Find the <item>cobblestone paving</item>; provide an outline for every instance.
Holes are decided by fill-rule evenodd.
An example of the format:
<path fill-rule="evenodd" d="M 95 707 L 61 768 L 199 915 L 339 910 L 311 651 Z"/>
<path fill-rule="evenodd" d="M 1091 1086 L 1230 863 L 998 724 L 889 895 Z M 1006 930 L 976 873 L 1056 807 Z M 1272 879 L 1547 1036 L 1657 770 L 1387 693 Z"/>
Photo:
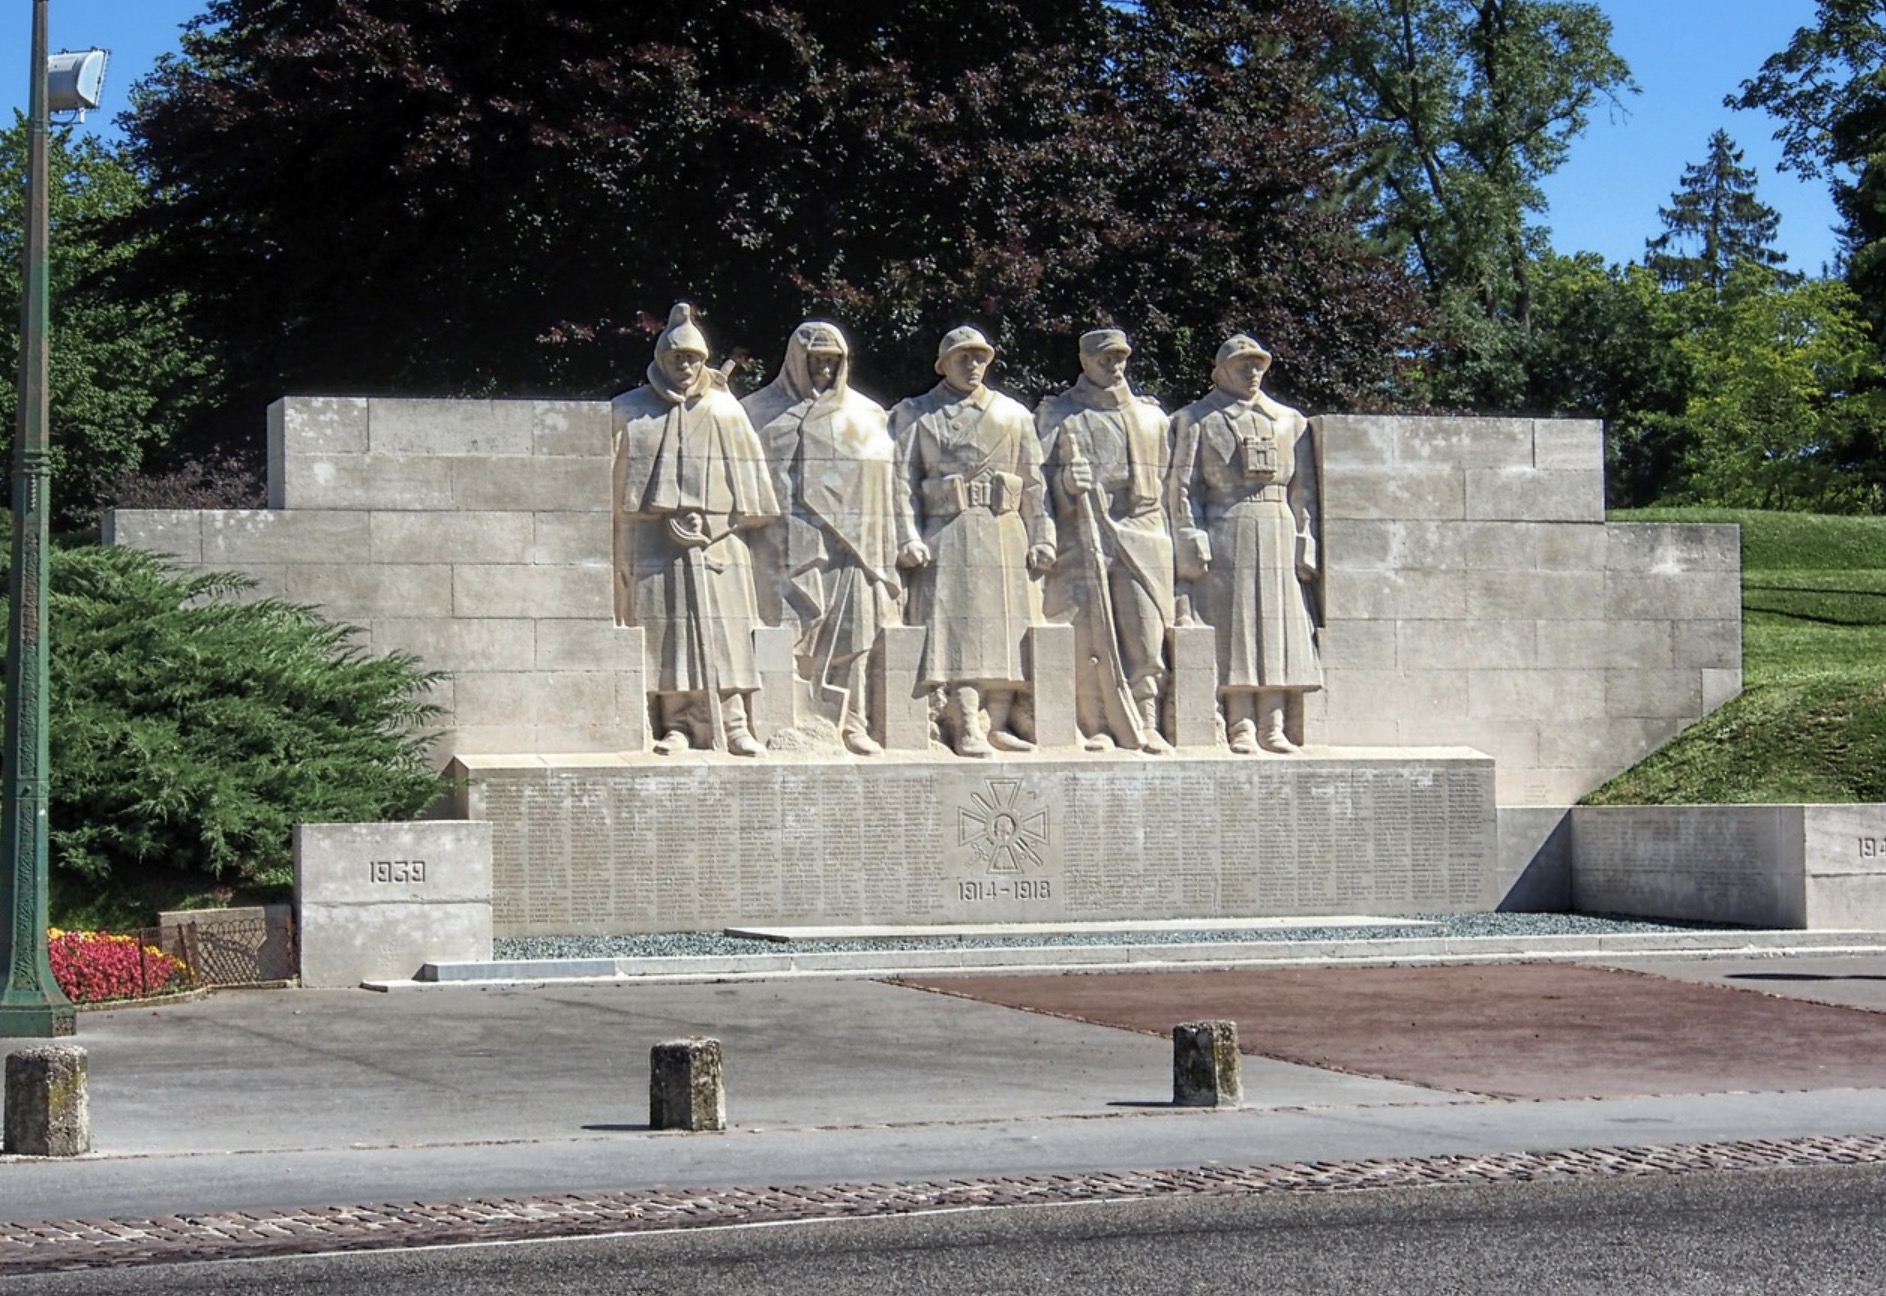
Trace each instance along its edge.
<path fill-rule="evenodd" d="M 892 1184 L 686 1189 L 437 1203 L 404 1203 L 130 1219 L 66 1219 L 0 1224 L 0 1276 L 90 1268 L 466 1243 L 546 1239 L 629 1232 L 916 1213 L 925 1211 L 1087 1201 L 1122 1201 L 1189 1194 L 1227 1195 L 1318 1192 L 1886 1162 L 1886 1134 L 1457 1156 L 1037 1176 Z"/>

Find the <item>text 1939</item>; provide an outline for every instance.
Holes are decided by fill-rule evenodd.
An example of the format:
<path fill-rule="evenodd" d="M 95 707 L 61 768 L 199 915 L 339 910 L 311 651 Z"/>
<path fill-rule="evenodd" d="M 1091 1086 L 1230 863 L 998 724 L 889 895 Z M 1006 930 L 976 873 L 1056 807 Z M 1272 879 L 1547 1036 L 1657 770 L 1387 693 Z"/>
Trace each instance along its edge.
<path fill-rule="evenodd" d="M 426 864 L 424 860 L 376 860 L 370 862 L 370 882 L 378 884 L 398 884 L 421 883 L 425 881 Z"/>
<path fill-rule="evenodd" d="M 1051 898 L 1051 884 L 1049 880 L 1018 879 L 1013 881 L 977 880 L 959 881 L 959 900 L 965 902 L 993 902 L 1001 900 L 1046 900 Z"/>

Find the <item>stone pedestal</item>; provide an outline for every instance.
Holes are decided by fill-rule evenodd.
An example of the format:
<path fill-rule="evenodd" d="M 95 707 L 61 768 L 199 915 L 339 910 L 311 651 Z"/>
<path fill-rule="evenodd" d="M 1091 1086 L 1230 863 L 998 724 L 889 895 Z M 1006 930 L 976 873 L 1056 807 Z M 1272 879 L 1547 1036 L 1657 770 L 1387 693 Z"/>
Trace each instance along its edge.
<path fill-rule="evenodd" d="M 90 1151 L 86 1050 L 78 1045 L 58 1044 L 23 1048 L 6 1057 L 4 1073 L 4 1152 L 14 1155 L 52 1157 L 77 1156 Z"/>
<path fill-rule="evenodd" d="M 1035 723 L 1035 741 L 1043 749 L 1076 748 L 1080 742 L 1075 703 L 1075 631 L 1071 625 L 1046 625 L 1029 628 L 1024 637 L 1026 668 L 1034 681 L 1033 700 Z"/>
<path fill-rule="evenodd" d="M 1170 740 L 1178 748 L 1215 748 L 1220 740 L 1216 721 L 1217 693 L 1217 674 L 1215 632 L 1209 625 L 1173 627 L 1167 634 L 1170 671 L 1169 705 L 1170 713 Z"/>
<path fill-rule="evenodd" d="M 716 1131 L 727 1128 L 721 1044 L 716 1038 L 696 1038 L 662 1042 L 651 1049 L 650 1070 L 650 1127 L 657 1130 Z"/>
<path fill-rule="evenodd" d="M 1236 1024 L 1225 1019 L 1178 1024 L 1173 1029 L 1174 1059 L 1173 1068 L 1174 1106 L 1233 1108 L 1242 1102 L 1241 1067 Z"/>
<path fill-rule="evenodd" d="M 407 978 L 426 962 L 445 958 L 490 959 L 492 935 L 491 824 L 422 820 L 413 823 L 296 825 L 293 842 L 302 985 L 312 987 L 353 987 L 365 980 Z"/>
<path fill-rule="evenodd" d="M 460 757 L 453 765 L 463 819 L 488 821 L 492 835 L 492 920 L 494 936 L 696 931 L 765 923 L 828 925 L 1091 921 L 1489 910 L 1498 904 L 1492 760 L 1464 749 L 1355 750 L 1290 757 L 1039 752 L 978 760 L 892 752 L 866 759 L 768 756 L 749 760 L 700 751 L 683 756 Z"/>

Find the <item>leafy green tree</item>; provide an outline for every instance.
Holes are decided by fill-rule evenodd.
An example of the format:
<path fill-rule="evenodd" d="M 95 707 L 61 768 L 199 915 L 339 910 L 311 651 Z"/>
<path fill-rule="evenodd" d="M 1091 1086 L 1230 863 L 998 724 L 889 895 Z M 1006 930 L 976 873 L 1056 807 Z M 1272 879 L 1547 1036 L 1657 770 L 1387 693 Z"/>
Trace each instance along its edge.
<path fill-rule="evenodd" d="M 145 191 L 123 157 L 91 137 L 56 129 L 49 139 L 50 304 L 51 308 L 49 444 L 52 456 L 54 524 L 66 529 L 94 521 L 113 479 L 138 470 L 206 400 L 212 379 L 205 353 L 184 330 L 182 293 L 170 286 L 135 297 L 114 295 L 110 287 L 139 247 L 108 232 L 106 226 L 141 209 Z M 27 126 L 17 114 L 13 126 L 0 135 L 0 357 L 18 357 Z M 9 459 L 17 424 L 17 359 L 0 363 L 0 405 L 7 413 L 0 443 Z"/>
<path fill-rule="evenodd" d="M 1882 368 L 1855 295 L 1838 280 L 1818 279 L 1795 285 L 1778 284 L 1761 267 L 1745 263 L 1731 274 L 1722 301 L 1706 311 L 1702 325 L 1677 341 L 1693 372 L 1692 393 L 1684 416 L 1695 437 L 1687 489 L 1696 502 L 1722 506 L 1838 512 L 1880 509 L 1877 470 L 1861 467 L 1876 456 L 1883 405 L 1878 390 Z"/>
<path fill-rule="evenodd" d="M 352 630 L 277 599 L 237 603 L 217 597 L 248 589 L 250 582 L 232 575 L 175 576 L 150 554 L 130 548 L 89 546 L 54 550 L 48 601 L 50 659 L 51 847 L 54 868 L 100 887 L 158 869 L 275 886 L 289 881 L 291 828 L 296 822 L 408 819 L 446 789 L 430 765 L 423 722 L 438 714 L 425 695 L 438 676 L 404 655 L 369 658 L 351 646 Z"/>
<path fill-rule="evenodd" d="M 1634 90 L 1626 64 L 1610 49 L 1610 24 L 1596 4 L 1572 0 L 1341 0 L 1352 31 L 1329 47 L 1327 76 L 1333 101 L 1374 151 L 1362 176 L 1381 196 L 1380 236 L 1407 258 L 1441 315 L 1433 393 L 1442 402 L 1514 409 L 1524 400 L 1524 335 L 1531 327 L 1534 303 L 1533 265 L 1547 248 L 1534 216 L 1545 206 L 1539 182 L 1558 167 L 1594 109 Z"/>
<path fill-rule="evenodd" d="M 1670 206 L 1658 209 L 1665 231 L 1647 241 L 1646 264 L 1671 288 L 1703 284 L 1720 294 L 1737 266 L 1744 263 L 1779 271 L 1787 256 L 1773 246 L 1780 215 L 1756 197 L 1756 170 L 1741 166 L 1743 154 L 1725 130 L 1717 129 L 1709 139 L 1707 159 L 1686 167 Z"/>
<path fill-rule="evenodd" d="M 140 87 L 128 130 L 157 199 L 138 220 L 141 282 L 189 284 L 197 322 L 229 362 L 232 394 L 224 436 L 254 435 L 264 403 L 287 391 L 463 395 L 604 394 L 639 380 L 653 331 L 677 296 L 702 304 L 719 346 L 765 359 L 806 314 L 833 315 L 855 332 L 861 385 L 892 397 L 932 383 L 935 338 L 966 320 L 989 329 L 1003 349 L 1004 382 L 1031 395 L 1073 370 L 1072 337 L 1110 317 L 1137 330 L 1146 375 L 1193 395 L 1222 330 L 1257 327 L 1301 356 L 1291 391 L 1306 402 L 1375 398 L 1388 391 L 1419 302 L 1357 231 L 1365 213 L 1341 201 L 1341 143 L 1305 71 L 1335 28 L 1324 0 L 1157 0 L 1123 9 L 1100 0 L 835 0 L 755 6 L 728 0 L 649 0 L 637 5 L 495 0 L 212 0 L 182 50 Z"/>
<path fill-rule="evenodd" d="M 1641 265 L 1607 266 L 1596 253 L 1546 256 L 1536 264 L 1534 322 L 1524 357 L 1527 386 L 1523 408 L 1541 413 L 1600 418 L 1606 423 L 1607 501 L 1612 507 L 1646 506 L 1680 488 L 1691 436 L 1683 420 L 1693 383 L 1691 358 L 1677 345 L 1694 324 L 1699 304 L 1691 295 L 1664 290 L 1656 275 Z"/>
<path fill-rule="evenodd" d="M 1860 298 L 1866 318 L 1877 328 L 1886 321 L 1886 87 L 1880 76 L 1886 65 L 1886 4 L 1879 0 L 1817 0 L 1815 23 L 1796 30 L 1786 48 L 1767 59 L 1758 73 L 1724 101 L 1731 107 L 1765 110 L 1782 122 L 1775 137 L 1783 143 L 1782 168 L 1809 178 L 1824 177 L 1830 182 L 1841 224 L 1842 262 L 1847 281 Z"/>

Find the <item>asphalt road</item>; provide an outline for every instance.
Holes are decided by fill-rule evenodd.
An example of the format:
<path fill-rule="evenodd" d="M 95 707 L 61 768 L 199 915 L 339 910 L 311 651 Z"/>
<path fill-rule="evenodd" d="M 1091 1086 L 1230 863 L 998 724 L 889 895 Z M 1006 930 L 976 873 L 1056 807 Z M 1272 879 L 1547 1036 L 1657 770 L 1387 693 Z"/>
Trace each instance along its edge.
<path fill-rule="evenodd" d="M 1788 1293 L 1792 1296 L 1878 1292 L 1886 1263 L 1886 1167 L 1868 1166 L 1360 1192 L 1299 1197 L 1189 1197 L 1108 1205 L 1020 1208 L 759 1228 L 735 1228 L 573 1241 L 170 1266 L 0 1280 L 0 1293 L 278 1294 L 374 1291 L 376 1296 L 653 1293 L 682 1296 L 1018 1293 L 1033 1296 L 1102 1292 L 1261 1293 L 1589 1293 Z"/>

